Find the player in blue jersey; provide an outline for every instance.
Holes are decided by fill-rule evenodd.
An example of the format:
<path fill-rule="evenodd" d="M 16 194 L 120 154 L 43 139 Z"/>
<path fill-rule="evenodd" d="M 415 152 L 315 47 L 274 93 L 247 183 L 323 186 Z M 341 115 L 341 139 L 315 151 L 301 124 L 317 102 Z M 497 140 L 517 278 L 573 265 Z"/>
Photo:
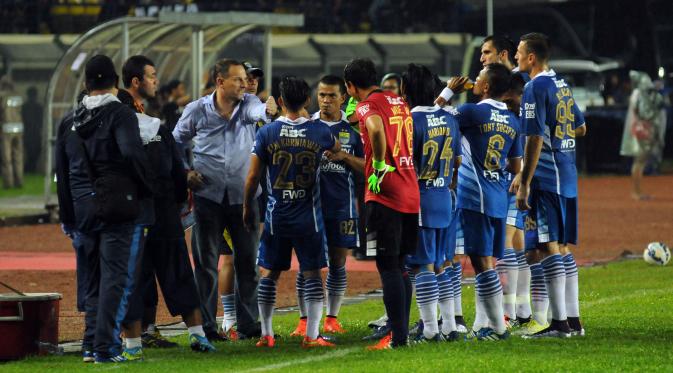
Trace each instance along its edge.
<path fill-rule="evenodd" d="M 308 120 L 300 115 L 309 100 L 310 88 L 304 80 L 286 76 L 281 80 L 280 87 L 281 96 L 279 101 L 286 115 L 259 129 L 252 151 L 250 167 L 245 186 L 243 212 L 244 223 L 252 229 L 254 224 L 253 213 L 250 208 L 263 168 L 267 169 L 267 180 L 269 192 L 264 230 L 261 238 L 258 261 L 262 278 L 258 287 L 258 303 L 261 320 L 262 334 L 257 347 L 274 347 L 275 341 L 272 326 L 272 319 L 276 295 L 276 284 L 281 272 L 290 269 L 292 249 L 296 254 L 305 280 L 304 297 L 307 309 L 307 331 L 301 345 L 306 348 L 312 347 L 335 346 L 319 336 L 319 324 L 321 319 L 324 296 L 320 269 L 326 267 L 324 226 L 321 210 L 319 186 L 320 178 L 320 162 L 326 150 L 339 151 L 340 147 L 326 124 Z"/>
<path fill-rule="evenodd" d="M 337 318 L 346 290 L 347 282 L 345 263 L 349 248 L 358 247 L 358 223 L 357 202 L 355 186 L 355 171 L 362 173 L 364 169 L 364 159 L 362 143 L 359 133 L 354 130 L 346 119 L 346 114 L 340 109 L 345 100 L 346 88 L 342 78 L 332 75 L 328 75 L 321 78 L 318 85 L 317 94 L 318 103 L 320 110 L 311 118 L 327 125 L 335 138 L 340 142 L 341 152 L 334 153 L 327 151 L 321 164 L 320 193 L 328 248 L 329 270 L 326 281 L 327 294 L 326 317 L 323 326 L 323 333 L 345 333 Z M 296 282 L 297 295 L 300 312 L 300 322 L 291 335 L 304 335 L 306 330 L 306 312 L 303 298 L 304 288 L 303 274 L 298 272 Z"/>
<path fill-rule="evenodd" d="M 475 320 L 471 335 L 481 340 L 491 340 L 506 339 L 509 335 L 505 323 L 502 302 L 502 287 L 497 273 L 493 267 L 493 258 L 502 258 L 505 247 L 505 224 L 508 207 L 507 189 L 508 184 L 506 171 L 515 174 L 520 171 L 522 153 L 519 120 L 500 99 L 510 89 L 511 75 L 510 71 L 504 64 L 488 64 L 480 73 L 472 92 L 483 99 L 477 104 L 464 104 L 458 108 L 458 118 L 463 137 L 462 144 L 463 159 L 458 176 L 458 205 L 464 241 L 465 253 L 469 255 L 476 274 L 477 307 L 482 310 L 484 317 Z"/>
<path fill-rule="evenodd" d="M 525 87 L 521 105 L 522 125 L 527 135 L 523 171 L 512 182 L 511 191 L 517 193 L 517 206 L 523 210 L 529 210 L 526 225 L 525 239 L 526 249 L 537 249 L 539 255 L 535 258 L 528 258 L 540 262 L 551 306 L 552 322 L 548 327 L 529 337 L 569 337 L 573 333 L 578 334 L 582 331 L 578 315 L 569 321 L 566 304 L 566 276 L 573 275 L 569 264 L 566 274 L 566 266 L 559 250 L 559 243 L 574 242 L 577 229 L 576 214 L 568 213 L 568 198 L 575 198 L 577 194 L 577 180 L 575 164 L 575 130 L 584 126 L 584 118 L 574 101 L 571 90 L 563 79 L 558 78 L 553 70 L 548 67 L 550 48 L 548 39 L 544 34 L 532 33 L 521 37 L 516 56 L 520 70 L 530 74 L 531 80 Z M 533 265 L 531 265 L 531 275 L 535 277 Z"/>
<path fill-rule="evenodd" d="M 415 338 L 416 342 L 426 341 L 457 340 L 458 336 L 454 318 L 453 292 L 450 273 L 444 270 L 444 261 L 452 260 L 455 247 L 455 235 L 451 230 L 456 228 L 452 225 L 453 209 L 450 187 L 459 163 L 454 160 L 460 156 L 460 134 L 454 110 L 433 106 L 438 81 L 428 68 L 420 65 L 410 64 L 402 77 L 402 92 L 410 107 L 413 120 L 413 153 L 420 193 L 419 236 L 418 245 L 414 254 L 409 256 L 407 263 L 415 274 L 417 302 L 424 328 Z M 442 316 L 442 331 L 439 330 L 437 315 L 438 305 Z"/>

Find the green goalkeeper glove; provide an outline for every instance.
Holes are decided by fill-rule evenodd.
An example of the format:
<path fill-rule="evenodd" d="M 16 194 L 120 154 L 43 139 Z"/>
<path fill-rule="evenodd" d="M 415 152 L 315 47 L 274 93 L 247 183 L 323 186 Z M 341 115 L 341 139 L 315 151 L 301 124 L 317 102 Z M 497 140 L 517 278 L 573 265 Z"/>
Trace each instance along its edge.
<path fill-rule="evenodd" d="M 382 182 L 385 175 L 389 172 L 395 172 L 395 167 L 385 164 L 385 161 L 381 161 L 373 160 L 372 163 L 374 171 L 368 178 L 368 186 L 369 190 L 376 194 L 380 193 L 380 185 Z"/>

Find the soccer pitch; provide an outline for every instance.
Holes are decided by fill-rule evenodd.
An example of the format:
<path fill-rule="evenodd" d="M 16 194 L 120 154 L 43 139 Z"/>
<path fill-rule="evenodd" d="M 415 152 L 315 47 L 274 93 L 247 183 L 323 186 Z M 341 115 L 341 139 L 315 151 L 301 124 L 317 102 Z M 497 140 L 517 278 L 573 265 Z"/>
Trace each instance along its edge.
<path fill-rule="evenodd" d="M 218 352 L 207 355 L 190 351 L 184 335 L 174 339 L 181 344 L 181 348 L 168 350 L 146 349 L 144 362 L 130 363 L 122 366 L 83 364 L 79 355 L 38 357 L 0 365 L 1 372 L 30 372 L 45 371 L 56 372 L 127 371 L 150 372 L 203 372 L 320 371 L 346 372 L 453 371 L 648 371 L 673 371 L 673 360 L 670 355 L 673 337 L 670 306 L 673 302 L 673 292 L 667 287 L 673 275 L 673 267 L 653 267 L 640 260 L 634 260 L 580 269 L 581 312 L 587 335 L 566 340 L 524 340 L 518 337 L 499 342 L 462 342 L 418 345 L 403 349 L 374 352 L 365 351 L 366 343 L 360 339 L 369 333 L 366 321 L 379 317 L 383 310 L 382 301 L 371 301 L 343 307 L 340 318 L 349 333 L 337 339 L 338 347 L 334 349 L 304 350 L 299 346 L 300 339 L 288 337 L 295 325 L 297 316 L 293 314 L 280 315 L 274 318 L 274 329 L 280 336 L 273 350 L 256 348 L 253 341 L 217 344 Z M 474 289 L 470 286 L 463 286 L 463 303 L 466 318 L 469 324 L 474 313 Z M 412 305 L 412 319 L 418 319 L 417 309 Z"/>

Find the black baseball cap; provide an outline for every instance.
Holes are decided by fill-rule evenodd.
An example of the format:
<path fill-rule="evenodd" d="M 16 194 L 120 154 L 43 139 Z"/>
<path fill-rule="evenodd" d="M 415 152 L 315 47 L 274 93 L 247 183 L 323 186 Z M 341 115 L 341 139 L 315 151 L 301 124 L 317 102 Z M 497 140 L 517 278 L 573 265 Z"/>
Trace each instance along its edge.
<path fill-rule="evenodd" d="M 104 55 L 95 55 L 85 64 L 85 81 L 91 81 L 102 82 L 115 81 L 119 78 L 115 70 L 115 66 L 110 58 Z"/>
<path fill-rule="evenodd" d="M 249 62 L 246 61 L 242 63 L 246 71 L 246 74 L 252 75 L 258 78 L 260 78 L 264 76 L 264 72 L 261 68 L 255 67 Z"/>

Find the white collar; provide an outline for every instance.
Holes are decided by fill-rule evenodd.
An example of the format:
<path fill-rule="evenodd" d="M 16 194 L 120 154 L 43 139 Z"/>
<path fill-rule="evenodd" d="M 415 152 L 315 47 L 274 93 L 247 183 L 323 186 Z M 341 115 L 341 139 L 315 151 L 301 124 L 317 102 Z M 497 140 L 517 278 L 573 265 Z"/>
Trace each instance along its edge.
<path fill-rule="evenodd" d="M 300 117 L 293 121 L 288 118 L 284 116 L 282 116 L 278 118 L 277 117 L 277 121 L 292 125 L 300 125 L 305 123 L 309 121 L 310 120 L 304 117 Z"/>
<path fill-rule="evenodd" d="M 412 113 L 417 112 L 434 112 L 441 109 L 440 108 L 438 105 L 433 105 L 435 106 L 417 106 L 411 109 L 411 111 Z"/>
<path fill-rule="evenodd" d="M 341 123 L 342 121 L 346 121 L 347 123 L 347 117 L 345 112 L 341 110 L 341 118 L 339 121 L 333 122 L 328 121 L 320 119 L 320 111 L 318 111 L 312 115 L 311 119 L 314 120 L 319 120 L 324 123 L 330 126 Z"/>
<path fill-rule="evenodd" d="M 111 102 L 120 102 L 118 98 L 114 95 L 110 93 L 108 93 L 101 95 L 90 96 L 86 96 L 82 99 L 82 103 L 89 111 L 97 107 L 103 106 Z"/>
<path fill-rule="evenodd" d="M 506 110 L 508 109 L 506 104 L 502 102 L 489 98 L 481 101 L 477 104 L 487 104 L 497 108 L 495 109 Z"/>
<path fill-rule="evenodd" d="M 533 79 L 537 78 L 538 77 L 544 76 L 551 77 L 555 77 L 556 75 L 555 71 L 553 69 L 549 69 L 549 70 L 544 71 L 536 75 Z"/>

